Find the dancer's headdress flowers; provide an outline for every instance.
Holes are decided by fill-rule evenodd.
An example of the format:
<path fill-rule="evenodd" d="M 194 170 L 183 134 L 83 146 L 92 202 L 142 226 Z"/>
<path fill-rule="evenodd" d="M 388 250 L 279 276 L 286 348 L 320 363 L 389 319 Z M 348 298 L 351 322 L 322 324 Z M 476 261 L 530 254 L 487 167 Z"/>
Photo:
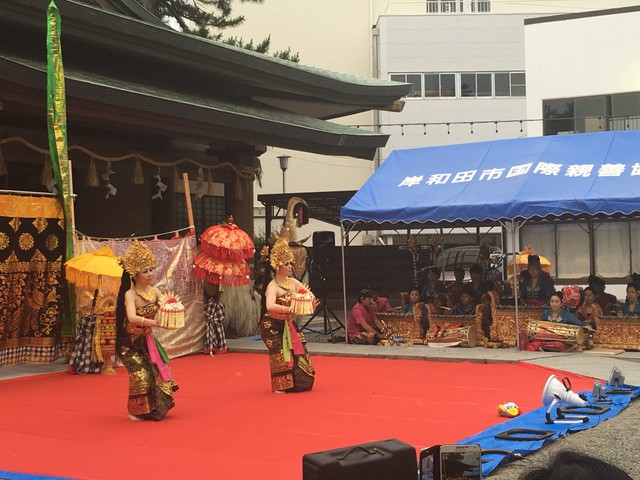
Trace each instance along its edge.
<path fill-rule="evenodd" d="M 295 259 L 292 251 L 290 248 L 287 240 L 279 237 L 276 240 L 270 252 L 270 264 L 275 272 L 279 267 L 283 265 L 285 261 Z"/>
<path fill-rule="evenodd" d="M 119 258 L 119 263 L 129 275 L 134 276 L 140 272 L 148 268 L 157 268 L 157 262 L 150 249 L 143 243 L 137 240 L 135 240 L 124 256 Z"/>

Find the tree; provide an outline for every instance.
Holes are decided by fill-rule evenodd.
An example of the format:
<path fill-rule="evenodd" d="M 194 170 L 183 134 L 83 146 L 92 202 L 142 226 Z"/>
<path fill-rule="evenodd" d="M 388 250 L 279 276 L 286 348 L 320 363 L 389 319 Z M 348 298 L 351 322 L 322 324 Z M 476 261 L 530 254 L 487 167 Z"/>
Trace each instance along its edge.
<path fill-rule="evenodd" d="M 254 45 L 253 39 L 246 44 L 242 38 L 233 37 L 223 38 L 223 30 L 242 24 L 245 20 L 244 16 L 234 16 L 232 12 L 232 4 L 234 0 L 135 0 L 165 23 L 178 26 L 181 31 L 190 34 L 221 41 L 234 46 L 261 53 L 268 54 L 271 40 L 271 36 Z M 290 47 L 286 50 L 275 52 L 273 56 L 295 62 L 299 61 L 299 53 L 292 54 Z M 263 3 L 265 0 L 238 0 L 242 3 Z"/>

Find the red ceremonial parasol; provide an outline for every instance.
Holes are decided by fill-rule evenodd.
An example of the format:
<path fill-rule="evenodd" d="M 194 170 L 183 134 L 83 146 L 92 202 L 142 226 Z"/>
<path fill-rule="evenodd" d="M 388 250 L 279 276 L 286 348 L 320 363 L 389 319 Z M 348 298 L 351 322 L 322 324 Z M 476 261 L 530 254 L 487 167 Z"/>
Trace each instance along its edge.
<path fill-rule="evenodd" d="M 223 259 L 245 259 L 253 257 L 255 250 L 254 244 L 250 236 L 236 225 L 232 223 L 225 223 L 209 227 L 200 237 L 202 250 L 213 257 Z"/>
<path fill-rule="evenodd" d="M 195 265 L 195 273 L 197 277 L 211 283 L 226 286 L 238 286 L 250 284 L 250 269 L 247 263 L 244 259 L 227 259 L 215 258 L 205 252 L 202 252 L 196 256 L 194 261 Z"/>

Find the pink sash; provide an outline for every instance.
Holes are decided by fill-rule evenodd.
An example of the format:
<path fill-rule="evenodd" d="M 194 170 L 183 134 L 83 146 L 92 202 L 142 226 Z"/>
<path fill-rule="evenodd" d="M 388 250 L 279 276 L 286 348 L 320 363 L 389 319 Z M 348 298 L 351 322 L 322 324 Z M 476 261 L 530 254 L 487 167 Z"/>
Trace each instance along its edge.
<path fill-rule="evenodd" d="M 173 380 L 172 374 L 168 364 L 163 360 L 157 347 L 155 339 L 149 328 L 149 331 L 145 335 L 151 361 L 157 366 L 159 374 L 160 380 L 165 381 L 169 381 Z"/>
<path fill-rule="evenodd" d="M 292 318 L 285 320 L 285 325 L 283 333 L 283 354 L 284 360 L 288 362 L 289 366 L 293 366 L 293 359 L 289 351 L 299 355 L 304 354 L 304 349 L 300 337 L 293 324 Z"/>

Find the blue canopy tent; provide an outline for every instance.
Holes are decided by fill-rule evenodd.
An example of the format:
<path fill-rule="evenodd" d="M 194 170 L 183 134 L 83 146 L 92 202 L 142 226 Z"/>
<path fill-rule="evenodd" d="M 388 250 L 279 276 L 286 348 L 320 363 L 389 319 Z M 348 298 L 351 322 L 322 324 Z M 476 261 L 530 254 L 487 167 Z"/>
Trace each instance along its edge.
<path fill-rule="evenodd" d="M 529 219 L 574 218 L 610 218 L 638 216 L 640 212 L 640 130 L 523 138 L 394 151 L 341 210 L 340 220 L 346 232 L 355 229 L 442 226 L 507 223 L 514 237 L 520 226 Z"/>

